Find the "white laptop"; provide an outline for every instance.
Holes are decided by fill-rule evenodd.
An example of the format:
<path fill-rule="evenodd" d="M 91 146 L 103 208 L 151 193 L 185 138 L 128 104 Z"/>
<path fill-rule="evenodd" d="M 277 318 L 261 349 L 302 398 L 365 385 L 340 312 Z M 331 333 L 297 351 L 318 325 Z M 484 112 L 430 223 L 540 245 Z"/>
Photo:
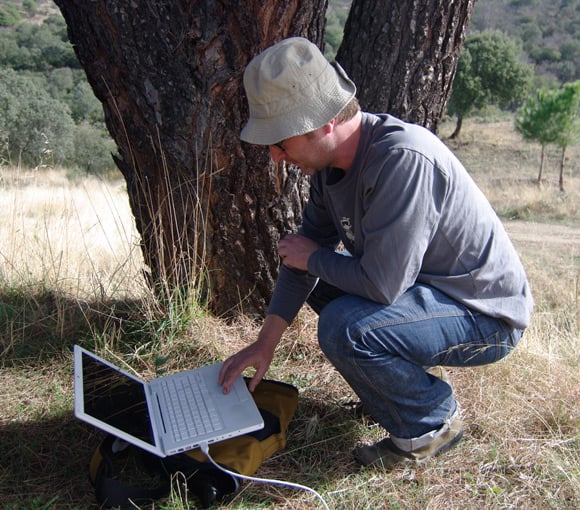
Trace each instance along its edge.
<path fill-rule="evenodd" d="M 143 449 L 162 457 L 194 448 L 203 443 L 209 444 L 261 429 L 264 425 L 262 417 L 242 377 L 238 377 L 227 396 L 217 381 L 221 363 L 201 367 L 187 371 L 162 377 L 146 382 L 126 372 L 75 344 L 74 349 L 74 384 L 76 417 Z"/>

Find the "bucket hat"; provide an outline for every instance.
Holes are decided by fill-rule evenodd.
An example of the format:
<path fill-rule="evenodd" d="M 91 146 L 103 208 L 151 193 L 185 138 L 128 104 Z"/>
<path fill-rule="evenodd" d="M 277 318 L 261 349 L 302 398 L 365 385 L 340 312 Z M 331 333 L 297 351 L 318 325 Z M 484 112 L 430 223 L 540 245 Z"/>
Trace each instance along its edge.
<path fill-rule="evenodd" d="M 271 145 L 285 139 L 313 131 L 323 126 L 339 114 L 355 95 L 356 87 L 338 63 L 330 64 L 315 44 L 303 38 L 294 37 L 283 40 L 267 49 L 252 59 L 246 68 L 243 80 L 248 102 L 250 115 L 247 124 L 243 127 L 240 137 L 243 141 L 260 145 Z"/>

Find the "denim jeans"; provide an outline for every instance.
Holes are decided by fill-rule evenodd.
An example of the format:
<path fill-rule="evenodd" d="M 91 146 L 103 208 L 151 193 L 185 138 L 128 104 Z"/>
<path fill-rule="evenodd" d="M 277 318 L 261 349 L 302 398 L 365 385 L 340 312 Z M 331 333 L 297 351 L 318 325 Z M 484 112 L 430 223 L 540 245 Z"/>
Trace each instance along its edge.
<path fill-rule="evenodd" d="M 416 284 L 390 305 L 384 305 L 353 295 L 345 294 L 321 280 L 307 302 L 319 313 L 318 335 L 320 347 L 328 358 L 357 394 L 368 412 L 393 436 L 400 438 L 416 438 L 441 427 L 456 413 L 457 405 L 450 384 L 426 372 L 427 368 L 437 365 L 450 366 L 474 366 L 495 362 L 509 353 L 521 338 L 522 331 L 510 327 L 506 322 L 475 312 L 428 285 Z"/>

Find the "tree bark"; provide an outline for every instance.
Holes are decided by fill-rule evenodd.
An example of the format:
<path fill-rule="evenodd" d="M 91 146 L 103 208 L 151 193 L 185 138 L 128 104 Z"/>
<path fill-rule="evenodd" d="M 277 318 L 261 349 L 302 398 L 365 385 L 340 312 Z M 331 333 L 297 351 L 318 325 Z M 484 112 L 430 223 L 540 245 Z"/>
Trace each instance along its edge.
<path fill-rule="evenodd" d="M 541 156 L 540 167 L 537 179 L 537 183 L 540 187 L 542 183 L 542 177 L 545 160 L 545 146 L 543 143 L 541 146 Z"/>
<path fill-rule="evenodd" d="M 322 46 L 327 0 L 134 0 L 128 3 L 103 0 L 55 0 L 67 23 L 71 42 L 98 99 L 102 102 L 109 131 L 118 145 L 115 160 L 125 179 L 152 284 L 165 295 L 182 288 L 194 289 L 217 315 L 262 314 L 270 297 L 278 270 L 277 242 L 282 232 L 297 228 L 307 193 L 307 181 L 295 168 L 271 164 L 267 149 L 240 143 L 239 133 L 248 115 L 242 84 L 243 71 L 250 58 L 284 37 L 301 35 Z M 459 52 L 474 1 L 412 0 L 401 2 L 369 0 L 354 0 L 338 58 L 358 84 L 361 103 L 368 111 L 386 111 L 436 130 L 449 95 Z"/>
<path fill-rule="evenodd" d="M 301 35 L 322 46 L 326 0 L 164 0 L 135 0 L 131 2 L 111 2 L 104 0 L 55 0 L 67 23 L 71 42 L 98 99 L 103 103 L 107 126 L 119 149 L 115 160 L 126 181 L 131 205 L 152 283 L 164 292 L 183 287 L 195 288 L 216 314 L 229 315 L 239 312 L 261 315 L 270 297 L 278 270 L 277 241 L 281 232 L 296 229 L 307 193 L 307 183 L 295 168 L 272 165 L 267 149 L 240 143 L 238 135 L 248 115 L 241 79 L 246 63 L 264 48 L 290 35 Z"/>
<path fill-rule="evenodd" d="M 461 115 L 457 115 L 456 126 L 453 132 L 448 138 L 452 140 L 457 138 L 458 137 L 462 127 L 463 121 L 463 116 Z"/>
<path fill-rule="evenodd" d="M 475 0 L 354 0 L 345 28 L 343 41 L 337 53 L 337 59 L 357 84 L 359 101 L 364 110 L 375 112 L 387 112 L 408 121 L 420 124 L 436 133 L 450 95 L 460 50 L 466 34 Z"/>
<path fill-rule="evenodd" d="M 566 148 L 565 146 L 561 148 L 561 153 L 559 171 L 559 190 L 561 193 L 565 192 L 564 185 L 564 176 L 565 158 Z"/>

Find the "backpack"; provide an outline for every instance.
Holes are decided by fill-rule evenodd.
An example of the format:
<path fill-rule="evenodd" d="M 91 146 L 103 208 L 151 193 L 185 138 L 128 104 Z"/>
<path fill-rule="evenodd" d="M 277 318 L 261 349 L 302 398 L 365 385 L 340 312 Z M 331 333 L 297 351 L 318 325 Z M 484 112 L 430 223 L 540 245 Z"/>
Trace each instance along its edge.
<path fill-rule="evenodd" d="M 203 508 L 207 508 L 237 493 L 242 486 L 239 479 L 215 467 L 199 448 L 163 458 L 156 456 L 111 435 L 107 435 L 95 450 L 89 466 L 89 477 L 95 491 L 95 496 L 99 504 L 105 507 L 135 508 L 135 504 L 145 504 L 169 495 L 173 483 L 177 483 L 179 494 L 190 493 L 197 498 Z M 209 453 L 217 463 L 232 472 L 247 476 L 253 475 L 265 460 L 286 446 L 286 431 L 298 405 L 298 389 L 291 385 L 273 380 L 262 380 L 252 394 L 264 421 L 264 427 L 260 430 L 209 445 Z"/>

